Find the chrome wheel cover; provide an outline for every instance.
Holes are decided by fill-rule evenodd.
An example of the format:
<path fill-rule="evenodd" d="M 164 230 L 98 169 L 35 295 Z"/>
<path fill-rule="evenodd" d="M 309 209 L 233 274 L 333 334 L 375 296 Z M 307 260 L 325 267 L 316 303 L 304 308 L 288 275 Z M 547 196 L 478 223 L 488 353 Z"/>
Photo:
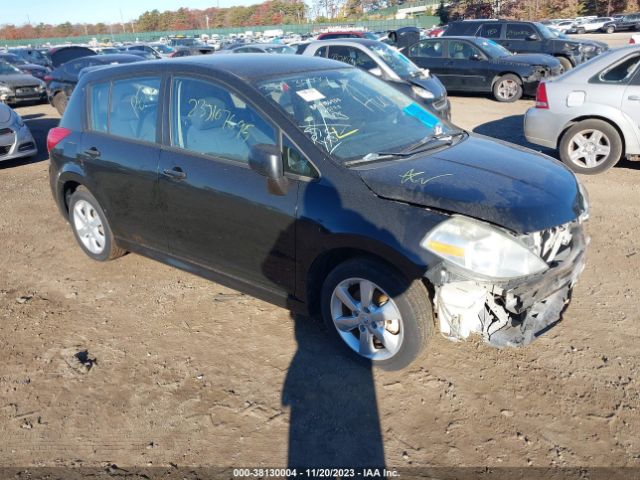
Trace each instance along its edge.
<path fill-rule="evenodd" d="M 369 280 L 358 278 L 349 278 L 339 283 L 332 292 L 330 309 L 333 322 L 341 338 L 352 350 L 364 357 L 374 361 L 384 360 L 392 357 L 400 351 L 404 338 L 404 331 L 402 318 L 399 310 L 392 298 L 381 288 Z"/>
<path fill-rule="evenodd" d="M 500 81 L 497 88 L 497 92 L 499 97 L 506 100 L 513 98 L 517 95 L 519 84 L 515 81 L 510 79 L 506 79 Z"/>
<path fill-rule="evenodd" d="M 104 251 L 106 242 L 103 223 L 97 211 L 90 203 L 85 200 L 80 200 L 74 204 L 73 213 L 73 226 L 78 237 L 87 250 L 96 255 L 100 254 Z"/>
<path fill-rule="evenodd" d="M 568 156 L 572 163 L 582 168 L 593 168 L 599 166 L 609 158 L 611 147 L 610 139 L 600 130 L 592 129 L 585 129 L 575 134 L 570 140 L 568 144 Z"/>

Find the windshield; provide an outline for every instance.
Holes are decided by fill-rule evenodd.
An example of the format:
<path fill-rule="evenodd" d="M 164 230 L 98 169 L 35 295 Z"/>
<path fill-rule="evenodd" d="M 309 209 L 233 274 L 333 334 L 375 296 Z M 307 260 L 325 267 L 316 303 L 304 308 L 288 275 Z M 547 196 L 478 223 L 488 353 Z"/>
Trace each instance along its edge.
<path fill-rule="evenodd" d="M 5 75 L 18 74 L 22 73 L 18 69 L 6 62 L 2 61 L 0 61 L 0 75 Z"/>
<path fill-rule="evenodd" d="M 539 31 L 543 38 L 547 39 L 551 39 L 555 38 L 554 36 L 549 30 L 546 26 L 540 23 L 535 23 Z"/>
<path fill-rule="evenodd" d="M 265 47 L 265 49 L 268 53 L 287 54 L 294 54 L 296 53 L 295 49 L 285 45 L 286 46 L 269 47 Z"/>
<path fill-rule="evenodd" d="M 510 51 L 505 48 L 494 41 L 489 39 L 480 39 L 475 42 L 490 58 L 500 58 L 513 55 Z"/>
<path fill-rule="evenodd" d="M 404 55 L 393 48 L 383 43 L 380 43 L 375 45 L 370 46 L 370 49 L 378 55 L 396 74 L 402 78 L 415 75 L 421 72 L 421 69 L 418 67 Z"/>
<path fill-rule="evenodd" d="M 359 69 L 347 68 L 289 75 L 260 82 L 257 85 L 262 94 L 283 110 L 309 139 L 336 159 L 343 161 L 361 158 L 372 152 L 400 151 L 414 145 L 430 135 L 449 132 L 450 128 L 426 109 L 388 84 Z"/>

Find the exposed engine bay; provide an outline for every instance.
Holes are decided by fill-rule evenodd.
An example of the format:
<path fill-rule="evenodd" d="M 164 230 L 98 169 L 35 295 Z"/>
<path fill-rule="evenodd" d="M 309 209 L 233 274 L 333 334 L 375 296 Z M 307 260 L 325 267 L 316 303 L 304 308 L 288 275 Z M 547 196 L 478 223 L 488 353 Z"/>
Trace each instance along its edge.
<path fill-rule="evenodd" d="M 570 300 L 573 287 L 585 264 L 585 251 L 588 241 L 581 222 L 575 222 L 521 236 L 517 238 L 532 251 L 546 262 L 549 268 L 540 274 L 503 281 L 497 281 L 481 277 L 474 278 L 473 274 L 447 262 L 442 262 L 438 268 L 432 269 L 427 276 L 435 288 L 434 305 L 441 333 L 450 340 L 457 341 L 465 340 L 473 333 L 480 334 L 487 343 L 497 347 L 526 345 L 561 320 L 562 313 Z"/>

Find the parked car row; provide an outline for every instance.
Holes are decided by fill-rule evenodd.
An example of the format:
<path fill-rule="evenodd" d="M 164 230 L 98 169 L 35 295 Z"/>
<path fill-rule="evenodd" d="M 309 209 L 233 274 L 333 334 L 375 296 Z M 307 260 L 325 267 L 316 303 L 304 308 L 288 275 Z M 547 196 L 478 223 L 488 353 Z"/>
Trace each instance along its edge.
<path fill-rule="evenodd" d="M 575 33 L 580 34 L 600 32 L 611 34 L 619 31 L 640 30 L 640 13 L 632 13 L 630 14 L 619 14 L 610 16 L 598 17 L 594 16 L 586 17 L 580 17 L 573 19 L 556 19 L 543 22 L 545 24 L 564 33 Z"/>

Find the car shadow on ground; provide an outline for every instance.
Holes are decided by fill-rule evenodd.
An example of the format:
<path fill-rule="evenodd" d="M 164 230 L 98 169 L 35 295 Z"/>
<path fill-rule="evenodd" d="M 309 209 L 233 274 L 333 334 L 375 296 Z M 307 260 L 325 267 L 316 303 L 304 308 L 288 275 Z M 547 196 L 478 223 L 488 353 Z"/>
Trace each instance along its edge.
<path fill-rule="evenodd" d="M 37 144 L 38 152 L 35 156 L 11 160 L 0 162 L 0 169 L 10 168 L 48 160 L 49 157 L 46 144 L 47 135 L 49 130 L 57 126 L 60 120 L 59 118 L 44 117 L 38 113 L 33 115 L 24 115 L 23 119 L 29 128 Z"/>
<path fill-rule="evenodd" d="M 513 115 L 501 119 L 485 123 L 476 127 L 473 132 L 485 135 L 532 149 L 557 159 L 560 159 L 556 150 L 533 144 L 527 141 L 524 132 L 524 115 Z M 640 170 L 640 162 L 623 159 L 616 164 L 615 168 L 621 168 L 633 170 Z"/>

